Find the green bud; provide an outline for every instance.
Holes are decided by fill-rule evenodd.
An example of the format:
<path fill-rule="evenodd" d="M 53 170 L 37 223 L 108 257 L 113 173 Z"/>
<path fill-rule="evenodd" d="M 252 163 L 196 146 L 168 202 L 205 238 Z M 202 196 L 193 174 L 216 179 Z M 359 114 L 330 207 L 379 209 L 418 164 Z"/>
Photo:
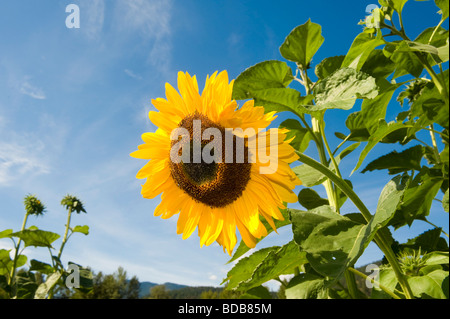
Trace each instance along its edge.
<path fill-rule="evenodd" d="M 83 203 L 79 199 L 74 196 L 70 195 L 66 195 L 63 199 L 62 198 L 61 205 L 65 206 L 66 209 L 72 208 L 71 209 L 79 214 L 81 212 L 87 213 L 86 212 L 83 205 Z"/>
<path fill-rule="evenodd" d="M 37 215 L 35 216 L 43 215 L 46 209 L 44 205 L 35 195 L 27 195 L 24 199 L 24 204 L 26 212 L 29 215 Z"/>

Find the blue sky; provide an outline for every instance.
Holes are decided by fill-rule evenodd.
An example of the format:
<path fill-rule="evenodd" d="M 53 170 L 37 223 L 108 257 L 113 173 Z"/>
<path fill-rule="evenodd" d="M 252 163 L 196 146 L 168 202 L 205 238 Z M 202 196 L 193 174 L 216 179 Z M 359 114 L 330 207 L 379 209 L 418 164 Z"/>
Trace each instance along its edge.
<path fill-rule="evenodd" d="M 141 182 L 134 177 L 144 162 L 128 156 L 141 142 L 141 133 L 156 130 L 147 118 L 148 111 L 153 110 L 150 99 L 164 96 L 165 81 L 175 85 L 177 71 L 186 71 L 197 76 L 201 85 L 207 74 L 226 69 L 232 79 L 238 76 L 244 69 L 261 61 L 272 59 L 282 60 L 278 48 L 291 30 L 309 19 L 322 25 L 325 42 L 314 58 L 313 63 L 318 63 L 325 57 L 345 54 L 356 36 L 363 28 L 356 23 L 364 18 L 366 5 L 377 2 L 373 0 L 331 1 L 227 1 L 99 0 L 42 1 L 22 0 L 0 2 L 0 230 L 10 228 L 19 229 L 23 218 L 22 198 L 29 193 L 35 194 L 48 206 L 45 217 L 29 218 L 29 224 L 63 234 L 66 214 L 59 202 L 66 193 L 78 196 L 84 203 L 88 214 L 73 216 L 72 225 L 90 225 L 90 235 L 73 236 L 64 251 L 63 262 L 72 261 L 110 274 L 121 266 L 141 280 L 162 283 L 167 281 L 190 285 L 219 285 L 231 266 L 226 264 L 229 258 L 217 244 L 201 248 L 196 233 L 184 241 L 176 233 L 176 217 L 166 221 L 152 216 L 159 199 L 143 199 L 140 194 Z M 405 24 L 411 38 L 415 38 L 420 31 L 439 22 L 438 9 L 431 3 L 410 1 L 405 5 L 406 17 Z M 389 176 L 373 173 L 352 175 L 353 185 L 372 211 L 376 208 L 377 199 Z M 344 123 L 347 112 L 330 112 L 326 130 L 331 137 L 336 130 L 345 132 Z M 66 29 L 66 5 L 76 3 L 80 9 L 81 24 L 79 29 Z M 261 242 L 264 246 L 285 244 L 292 235 L 287 227 Z M 412 229 L 405 227 L 399 231 L 400 239 L 414 236 L 430 228 L 426 223 L 415 222 Z M 378 250 L 371 244 L 358 263 L 364 264 L 381 258 Z M 437 205 L 429 219 L 438 224 L 444 223 L 448 233 L 448 218 Z M 48 254 L 44 249 L 26 249 L 29 257 L 48 262 Z M 349 157 L 342 167 L 344 174 L 348 174 L 356 163 L 356 157 Z M 370 153 L 368 161 L 386 153 L 380 146 Z M 10 248 L 10 242 L 1 240 L 0 248 Z M 330 142 L 335 146 L 337 141 L 331 138 Z"/>

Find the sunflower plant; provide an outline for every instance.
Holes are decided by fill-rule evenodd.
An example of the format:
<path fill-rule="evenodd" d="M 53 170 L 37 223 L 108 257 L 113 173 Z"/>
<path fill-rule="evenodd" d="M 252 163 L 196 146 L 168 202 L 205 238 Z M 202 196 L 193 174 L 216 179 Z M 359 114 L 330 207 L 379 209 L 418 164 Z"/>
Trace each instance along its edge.
<path fill-rule="evenodd" d="M 151 100 L 157 110 L 149 113 L 150 120 L 159 128 L 155 132 L 142 134 L 143 143 L 131 156 L 149 160 L 136 176 L 147 181 L 142 186 L 142 197 L 151 198 L 161 195 L 161 201 L 153 214 L 165 219 L 178 215 L 177 232 L 184 240 L 197 229 L 201 246 L 216 242 L 229 254 L 234 265 L 224 280 L 228 289 L 239 290 L 244 298 L 265 298 L 270 296 L 263 285 L 272 279 L 281 282 L 287 298 L 448 298 L 448 233 L 427 219 L 434 201 L 440 201 L 442 214 L 448 213 L 448 137 L 449 131 L 448 60 L 449 36 L 443 25 L 449 15 L 448 1 L 435 0 L 441 20 L 437 26 L 425 29 L 416 39 L 409 39 L 403 23 L 405 0 L 380 0 L 377 8 L 362 22 L 363 30 L 354 40 L 345 56 L 332 56 L 313 66 L 313 57 L 324 42 L 321 26 L 309 20 L 292 30 L 280 47 L 281 56 L 287 61 L 272 60 L 259 63 L 246 69 L 234 80 L 229 80 L 227 72 L 217 72 L 207 77 L 201 93 L 196 77 L 183 72 L 178 73 L 177 89 L 166 83 L 166 97 Z M 347 155 L 359 151 L 351 175 L 365 165 L 361 172 L 380 171 L 391 175 L 391 180 L 382 188 L 375 211 L 370 211 L 348 177 L 343 176 L 340 167 Z M 370 242 L 375 242 L 384 255 L 376 277 L 369 276 L 354 267 Z M 344 128 L 348 133 L 334 132 L 339 142 L 333 146 L 324 128 L 330 112 L 348 112 Z M 394 239 L 395 231 L 418 220 L 429 223 L 431 229 L 401 244 Z M 284 245 L 256 249 L 257 244 L 274 231 L 285 226 L 292 228 L 292 238 Z M 368 154 L 380 144 L 393 149 L 369 163 L 365 163 Z M 369 297 L 357 283 L 359 277 L 374 286 Z M 281 112 L 291 115 L 275 129 L 273 121 Z M 315 187 L 324 186 L 326 198 L 321 197 Z M 397 112 L 394 121 L 387 122 L 387 113 Z M 306 210 L 294 209 L 291 204 L 298 202 Z M 351 202 L 356 209 L 347 210 L 345 202 Z M 241 239 L 238 246 L 237 231 Z"/>
<path fill-rule="evenodd" d="M 56 291 L 74 288 L 84 291 L 92 290 L 92 274 L 90 270 L 70 262 L 68 267 L 64 267 L 61 259 L 64 248 L 70 237 L 75 233 L 89 234 L 89 229 L 87 225 L 71 227 L 70 225 L 73 211 L 79 214 L 86 211 L 81 201 L 76 196 L 66 195 L 60 203 L 67 209 L 67 221 L 59 250 L 54 247 L 55 243 L 61 236 L 57 233 L 40 229 L 36 226 L 27 226 L 30 216 L 43 216 L 46 211 L 45 205 L 34 195 L 27 195 L 24 199 L 25 214 L 20 232 L 9 228 L 0 232 L 0 239 L 8 239 L 12 241 L 14 249 L 0 249 L 0 299 L 52 299 Z M 34 259 L 29 260 L 24 253 L 24 249 L 31 246 L 46 248 L 50 255 L 50 264 Z M 76 286 L 70 283 L 76 280 Z M 78 277 L 71 280 L 74 275 Z"/>

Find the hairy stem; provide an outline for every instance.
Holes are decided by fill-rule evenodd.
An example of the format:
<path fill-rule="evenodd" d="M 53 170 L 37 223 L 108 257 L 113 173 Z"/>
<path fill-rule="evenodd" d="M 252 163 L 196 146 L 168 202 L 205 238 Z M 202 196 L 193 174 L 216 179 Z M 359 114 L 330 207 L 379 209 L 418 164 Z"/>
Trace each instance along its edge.
<path fill-rule="evenodd" d="M 360 211 L 368 223 L 372 219 L 372 215 L 362 201 L 347 183 L 343 179 L 339 177 L 327 167 L 321 164 L 303 153 L 297 152 L 300 161 L 308 165 L 317 170 L 333 181 L 335 185 L 341 189 Z M 412 299 L 413 295 L 410 287 L 404 275 L 395 255 L 382 232 L 377 232 L 374 237 L 375 242 L 385 255 L 386 258 L 390 264 L 394 271 L 399 283 L 401 286 L 405 295 L 408 299 Z"/>

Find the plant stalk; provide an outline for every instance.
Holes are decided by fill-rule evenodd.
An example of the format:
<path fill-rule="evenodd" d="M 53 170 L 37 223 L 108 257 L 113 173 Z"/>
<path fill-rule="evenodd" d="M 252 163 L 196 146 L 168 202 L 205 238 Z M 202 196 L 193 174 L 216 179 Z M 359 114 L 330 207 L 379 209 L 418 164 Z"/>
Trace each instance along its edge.
<path fill-rule="evenodd" d="M 362 201 L 347 183 L 328 168 L 306 155 L 300 152 L 296 152 L 299 156 L 299 160 L 317 170 L 333 181 L 335 185 L 341 189 L 360 211 L 368 223 L 372 219 L 372 215 Z M 380 249 L 381 249 L 394 271 L 399 283 L 401 286 L 407 299 L 412 299 L 413 295 L 410 287 L 403 273 L 396 257 L 386 239 L 381 232 L 377 232 L 374 237 L 374 240 Z"/>
<path fill-rule="evenodd" d="M 17 261 L 19 254 L 20 245 L 22 241 L 20 237 L 19 239 L 15 250 L 14 260 L 13 258 L 13 263 L 10 275 L 9 282 L 10 287 L 12 288 L 12 283 L 13 285 L 14 281 L 16 270 Z M 29 215 L 28 212 L 26 212 L 24 218 L 21 229 L 21 231 L 24 231 L 26 227 L 27 220 Z"/>

